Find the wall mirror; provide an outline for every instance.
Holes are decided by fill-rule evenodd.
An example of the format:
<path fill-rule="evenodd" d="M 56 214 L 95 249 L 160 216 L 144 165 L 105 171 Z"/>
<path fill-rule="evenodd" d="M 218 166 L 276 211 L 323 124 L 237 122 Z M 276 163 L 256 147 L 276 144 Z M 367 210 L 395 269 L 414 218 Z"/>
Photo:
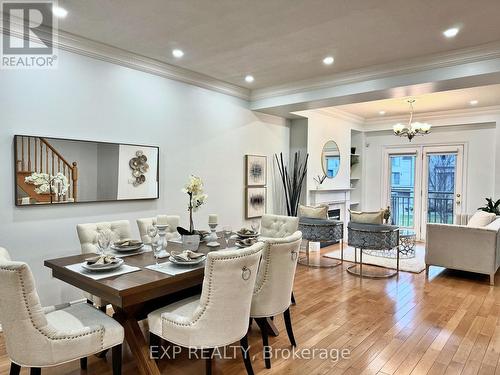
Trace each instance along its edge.
<path fill-rule="evenodd" d="M 321 161 L 324 174 L 329 178 L 334 178 L 338 173 L 340 165 L 340 154 L 338 146 L 336 142 L 332 140 L 330 140 L 324 144 L 322 152 Z"/>
<path fill-rule="evenodd" d="M 157 199 L 159 195 L 159 147 L 151 146 L 85 141 L 33 136 L 15 135 L 14 140 L 15 184 L 15 203 L 19 206 L 131 200 L 148 199 Z"/>

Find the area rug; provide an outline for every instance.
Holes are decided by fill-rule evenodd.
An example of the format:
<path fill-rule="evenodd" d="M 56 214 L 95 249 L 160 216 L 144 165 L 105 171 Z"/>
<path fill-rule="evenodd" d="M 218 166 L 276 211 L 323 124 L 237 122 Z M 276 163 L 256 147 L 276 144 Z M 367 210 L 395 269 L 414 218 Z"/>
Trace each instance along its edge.
<path fill-rule="evenodd" d="M 405 259 L 400 259 L 400 270 L 415 273 L 419 273 L 425 270 L 425 244 L 417 244 L 415 258 Z M 396 268 L 396 259 L 374 256 L 363 253 L 363 263 L 373 265 L 394 269 Z M 344 251 L 344 260 L 354 262 L 354 248 L 345 246 Z M 336 259 L 340 259 L 340 249 L 338 250 L 326 253 L 323 256 Z M 358 262 L 359 260 L 359 249 L 358 251 Z"/>

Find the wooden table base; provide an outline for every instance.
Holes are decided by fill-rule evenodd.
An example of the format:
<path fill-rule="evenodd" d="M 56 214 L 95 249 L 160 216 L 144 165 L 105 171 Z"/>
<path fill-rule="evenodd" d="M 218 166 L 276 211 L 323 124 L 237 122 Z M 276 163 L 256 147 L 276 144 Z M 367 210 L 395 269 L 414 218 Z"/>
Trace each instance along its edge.
<path fill-rule="evenodd" d="M 137 319 L 121 309 L 114 307 L 116 312 L 114 317 L 124 328 L 125 334 L 125 338 L 134 357 L 140 374 L 145 375 L 161 375 L 160 371 L 154 359 L 151 358 L 149 345 L 146 340 L 139 326 Z"/>

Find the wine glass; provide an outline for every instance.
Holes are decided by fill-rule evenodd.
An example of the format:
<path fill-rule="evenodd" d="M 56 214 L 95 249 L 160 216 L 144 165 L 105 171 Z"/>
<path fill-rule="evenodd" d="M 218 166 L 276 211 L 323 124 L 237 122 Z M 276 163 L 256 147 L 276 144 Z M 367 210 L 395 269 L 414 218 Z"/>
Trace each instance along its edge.
<path fill-rule="evenodd" d="M 98 232 L 97 237 L 97 246 L 99 253 L 99 255 L 104 255 L 106 251 L 109 247 L 111 242 L 112 237 L 111 235 L 111 231 L 107 230 L 102 230 Z"/>
<path fill-rule="evenodd" d="M 251 223 L 251 228 L 254 233 L 258 233 L 258 229 L 259 231 L 260 224 L 258 220 L 253 220 Z"/>
<path fill-rule="evenodd" d="M 156 226 L 154 225 L 149 225 L 147 228 L 147 233 L 149 237 L 151 240 L 151 245 L 153 248 L 153 240 L 158 234 L 158 230 Z"/>
<path fill-rule="evenodd" d="M 226 242 L 227 247 L 229 247 L 229 240 L 232 233 L 232 230 L 230 226 L 225 226 L 221 229 L 223 229 L 224 238 Z"/>
<path fill-rule="evenodd" d="M 153 236 L 151 240 L 152 252 L 155 259 L 155 267 L 158 268 L 159 266 L 158 260 L 162 251 L 163 246 L 162 239 L 160 236 Z"/>

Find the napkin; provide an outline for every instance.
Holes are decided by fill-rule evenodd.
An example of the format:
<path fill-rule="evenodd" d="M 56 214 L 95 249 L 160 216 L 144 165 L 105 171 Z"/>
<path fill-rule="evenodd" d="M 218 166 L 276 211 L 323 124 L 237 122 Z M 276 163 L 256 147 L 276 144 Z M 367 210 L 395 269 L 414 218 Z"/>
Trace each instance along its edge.
<path fill-rule="evenodd" d="M 171 252 L 171 256 L 175 258 L 176 260 L 185 262 L 189 262 L 197 259 L 204 256 L 204 254 L 202 253 L 196 253 L 190 250 L 186 250 L 182 252 L 177 252 L 173 251 Z"/>

